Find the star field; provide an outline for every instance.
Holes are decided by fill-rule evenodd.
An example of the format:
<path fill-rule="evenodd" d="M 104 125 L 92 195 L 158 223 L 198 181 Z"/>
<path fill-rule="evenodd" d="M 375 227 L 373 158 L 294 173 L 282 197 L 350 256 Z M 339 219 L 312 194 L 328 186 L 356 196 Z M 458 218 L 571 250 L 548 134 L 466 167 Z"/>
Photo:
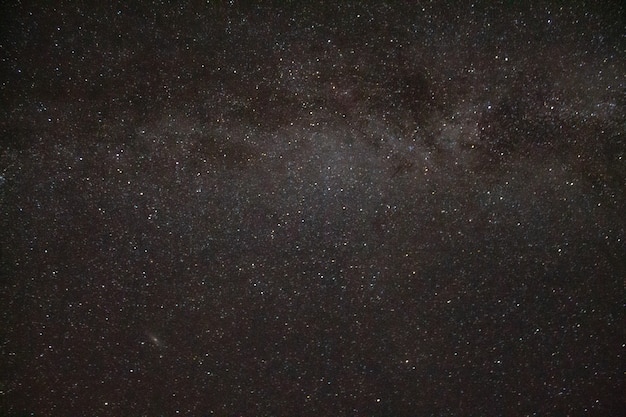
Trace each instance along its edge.
<path fill-rule="evenodd" d="M 394 2 L 193 2 L 183 5 L 160 2 L 138 6 L 89 1 L 81 4 L 24 2 L 1 7 L 0 38 L 0 273 L 1 281 L 0 414 L 10 416 L 126 415 L 245 416 L 318 416 L 623 415 L 624 304 L 626 201 L 626 66 L 623 9 L 618 2 Z"/>

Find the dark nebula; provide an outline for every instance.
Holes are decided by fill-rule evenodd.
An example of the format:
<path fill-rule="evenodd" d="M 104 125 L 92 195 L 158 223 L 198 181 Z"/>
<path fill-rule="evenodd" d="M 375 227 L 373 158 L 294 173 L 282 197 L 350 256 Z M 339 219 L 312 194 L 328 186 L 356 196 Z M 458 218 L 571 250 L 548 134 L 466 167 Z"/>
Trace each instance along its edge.
<path fill-rule="evenodd" d="M 626 41 L 623 6 L 616 1 L 453 2 L 418 1 L 230 2 L 13 2 L 0 7 L 0 313 L 0 416 L 566 416 L 624 416 L 624 284 L 626 277 Z"/>

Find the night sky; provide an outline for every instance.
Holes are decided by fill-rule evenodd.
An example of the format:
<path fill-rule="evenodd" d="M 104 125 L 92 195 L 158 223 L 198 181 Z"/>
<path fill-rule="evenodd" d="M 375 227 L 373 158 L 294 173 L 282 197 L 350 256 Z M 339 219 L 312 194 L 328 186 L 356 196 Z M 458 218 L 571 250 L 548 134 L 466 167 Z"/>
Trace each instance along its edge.
<path fill-rule="evenodd" d="M 0 416 L 548 416 L 623 416 L 625 411 L 626 149 L 626 11 L 619 1 L 448 1 L 184 2 L 100 2 L 15 1 L 0 8 Z"/>

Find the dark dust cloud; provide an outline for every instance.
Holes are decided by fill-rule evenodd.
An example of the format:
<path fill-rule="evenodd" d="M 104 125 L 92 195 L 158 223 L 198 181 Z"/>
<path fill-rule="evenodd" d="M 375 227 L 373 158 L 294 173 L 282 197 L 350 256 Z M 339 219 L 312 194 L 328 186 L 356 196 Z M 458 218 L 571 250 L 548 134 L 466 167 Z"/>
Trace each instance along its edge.
<path fill-rule="evenodd" d="M 623 8 L 618 1 L 438 2 L 425 1 L 249 2 L 5 2 L 0 14 L 0 267 L 1 279 L 0 414 L 7 416 L 158 416 L 367 416 L 624 415 L 624 284 L 626 276 L 626 44 Z"/>

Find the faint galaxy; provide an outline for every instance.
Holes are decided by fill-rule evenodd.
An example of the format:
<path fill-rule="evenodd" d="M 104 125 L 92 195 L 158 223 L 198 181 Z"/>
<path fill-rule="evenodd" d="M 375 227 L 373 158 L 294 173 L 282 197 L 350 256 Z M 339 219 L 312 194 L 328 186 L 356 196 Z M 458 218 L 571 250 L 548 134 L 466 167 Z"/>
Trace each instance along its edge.
<path fill-rule="evenodd" d="M 0 313 L 0 416 L 467 416 L 624 415 L 624 285 L 626 277 L 626 36 L 623 7 L 618 1 L 442 2 L 409 1 L 127 2 L 14 2 L 0 7 Z"/>

